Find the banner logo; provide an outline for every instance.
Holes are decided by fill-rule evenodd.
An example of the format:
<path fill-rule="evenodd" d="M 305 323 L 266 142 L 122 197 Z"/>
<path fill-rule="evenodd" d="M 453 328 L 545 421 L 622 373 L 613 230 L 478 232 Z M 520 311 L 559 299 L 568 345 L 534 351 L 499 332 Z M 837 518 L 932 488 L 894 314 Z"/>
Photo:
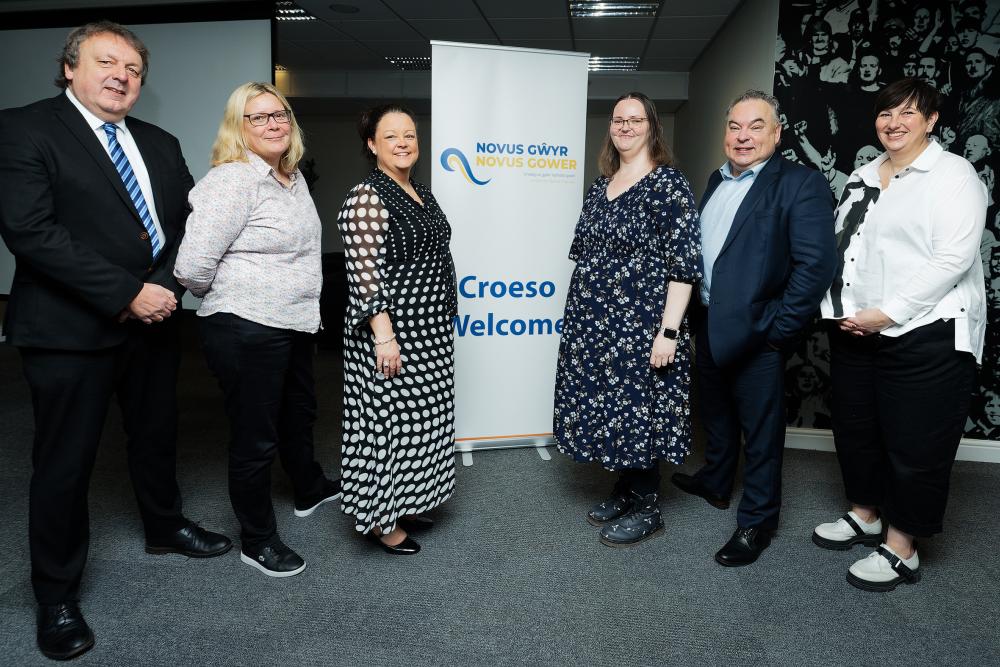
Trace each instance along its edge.
<path fill-rule="evenodd" d="M 481 186 L 485 185 L 493 179 L 480 180 L 476 178 L 472 172 L 470 164 L 465 155 L 458 148 L 448 148 L 442 152 L 440 160 L 442 167 L 447 171 L 457 171 L 462 174 L 469 183 Z"/>

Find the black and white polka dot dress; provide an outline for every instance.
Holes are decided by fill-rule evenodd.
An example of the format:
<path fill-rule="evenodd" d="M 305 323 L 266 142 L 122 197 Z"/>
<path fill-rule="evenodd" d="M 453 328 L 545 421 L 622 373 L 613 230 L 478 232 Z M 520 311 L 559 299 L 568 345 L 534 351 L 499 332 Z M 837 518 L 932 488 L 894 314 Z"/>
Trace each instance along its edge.
<path fill-rule="evenodd" d="M 454 491 L 454 387 L 453 318 L 457 308 L 454 266 L 449 247 L 451 226 L 428 188 L 412 183 L 423 203 L 422 207 L 388 176 L 376 168 L 363 182 L 351 190 L 340 212 L 339 225 L 344 243 L 349 286 L 349 305 L 346 318 L 344 354 L 343 489 L 343 511 L 354 518 L 357 530 L 366 533 L 376 526 L 384 533 L 393 530 L 398 517 L 425 512 L 444 502 Z M 386 378 L 376 371 L 376 353 L 368 320 L 383 310 L 389 314 L 401 351 L 402 371 L 396 378 Z"/>

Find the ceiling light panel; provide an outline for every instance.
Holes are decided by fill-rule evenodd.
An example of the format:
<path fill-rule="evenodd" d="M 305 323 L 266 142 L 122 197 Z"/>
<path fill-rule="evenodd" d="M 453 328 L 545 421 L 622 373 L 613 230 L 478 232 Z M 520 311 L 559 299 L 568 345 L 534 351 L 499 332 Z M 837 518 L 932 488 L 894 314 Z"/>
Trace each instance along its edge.
<path fill-rule="evenodd" d="M 660 0 L 639 1 L 629 0 L 569 0 L 570 16 L 574 18 L 619 17 L 656 17 L 661 4 Z"/>
<path fill-rule="evenodd" d="M 303 9 L 297 6 L 294 2 L 288 1 L 279 1 L 275 3 L 275 18 L 279 21 L 307 21 L 316 20 L 316 17 L 311 15 Z"/>
<path fill-rule="evenodd" d="M 388 57 L 387 55 L 386 60 L 398 69 L 403 70 L 431 70 L 431 58 L 428 56 L 408 56 Z"/>
<path fill-rule="evenodd" d="M 609 57 L 593 56 L 589 58 L 588 69 L 591 71 L 637 71 L 639 64 L 639 57 Z"/>

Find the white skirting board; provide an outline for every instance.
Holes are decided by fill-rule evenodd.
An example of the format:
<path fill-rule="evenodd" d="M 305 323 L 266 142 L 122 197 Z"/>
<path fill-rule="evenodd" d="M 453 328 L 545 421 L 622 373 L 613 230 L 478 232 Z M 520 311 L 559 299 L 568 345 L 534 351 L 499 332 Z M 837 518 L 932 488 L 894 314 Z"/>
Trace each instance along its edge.
<path fill-rule="evenodd" d="M 463 454 L 465 465 L 472 465 L 472 452 L 490 449 L 500 449 L 524 447 L 537 447 L 541 457 L 546 460 L 543 449 L 553 444 L 551 436 L 541 436 L 528 438 L 472 441 L 456 443 L 456 451 Z M 797 428 L 787 428 L 785 444 L 788 448 L 835 452 L 832 430 Z M 993 463 L 1000 463 L 1000 441 L 963 439 L 957 453 L 957 460 Z"/>
<path fill-rule="evenodd" d="M 786 433 L 786 447 L 791 448 L 835 452 L 832 431 L 828 430 L 797 428 L 787 428 Z M 987 440 L 963 439 L 959 447 L 956 459 L 964 461 L 973 461 L 993 463 L 1000 463 L 1000 442 Z"/>

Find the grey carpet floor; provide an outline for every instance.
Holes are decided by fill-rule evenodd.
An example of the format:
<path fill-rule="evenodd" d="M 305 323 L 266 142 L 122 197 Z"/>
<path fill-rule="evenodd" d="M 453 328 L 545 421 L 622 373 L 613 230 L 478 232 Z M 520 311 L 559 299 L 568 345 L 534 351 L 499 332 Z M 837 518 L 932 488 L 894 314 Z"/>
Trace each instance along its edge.
<path fill-rule="evenodd" d="M 283 580 L 270 579 L 240 563 L 238 551 L 210 560 L 145 555 L 141 527 L 126 471 L 120 421 L 112 409 L 90 489 L 92 546 L 83 585 L 83 609 L 97 636 L 97 645 L 77 663 L 109 665 L 393 665 L 657 665 L 1000 664 L 1000 558 L 998 554 L 1000 465 L 957 462 L 944 535 L 921 543 L 923 581 L 888 594 L 863 593 L 845 583 L 846 568 L 868 550 L 839 553 L 820 550 L 808 540 L 814 524 L 834 518 L 844 507 L 838 467 L 833 454 L 789 450 L 784 471 L 784 505 L 779 535 L 755 566 L 736 569 L 718 567 L 712 557 L 734 529 L 735 509 L 719 511 L 664 484 L 662 506 L 667 529 L 661 536 L 628 550 L 603 547 L 583 517 L 587 508 L 608 490 L 613 477 L 599 468 L 577 465 L 555 452 L 544 462 L 533 449 L 476 453 L 473 467 L 459 466 L 456 496 L 433 514 L 439 525 L 420 539 L 425 550 L 413 558 L 392 557 L 369 548 L 333 503 L 302 520 L 292 515 L 290 486 L 276 464 L 274 495 L 281 536 L 309 562 L 303 575 Z M 32 422 L 30 403 L 16 352 L 0 345 L 0 665 L 46 664 L 36 649 L 26 532 Z M 219 391 L 206 372 L 194 341 L 189 340 L 183 371 L 179 473 L 188 517 L 233 536 L 239 531 L 226 495 L 225 428 Z M 318 458 L 332 475 L 338 467 L 340 368 L 336 354 L 321 351 L 316 361 L 321 414 L 316 433 Z M 683 469 L 694 471 L 701 458 L 696 451 Z"/>

